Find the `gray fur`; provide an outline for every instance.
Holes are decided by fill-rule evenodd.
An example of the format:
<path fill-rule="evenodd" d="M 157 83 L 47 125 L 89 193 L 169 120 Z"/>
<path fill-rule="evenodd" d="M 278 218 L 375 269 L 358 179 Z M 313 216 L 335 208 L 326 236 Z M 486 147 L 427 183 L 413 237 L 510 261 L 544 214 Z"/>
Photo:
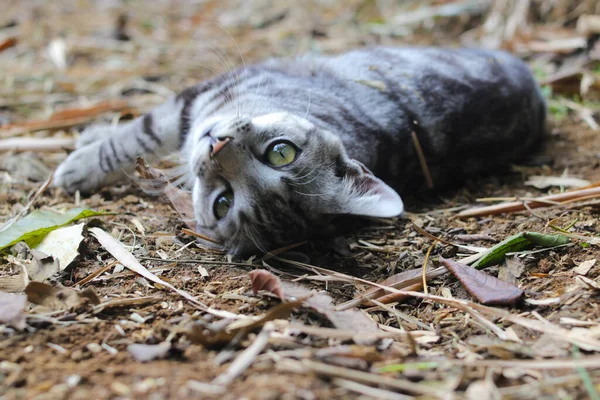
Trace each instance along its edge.
<path fill-rule="evenodd" d="M 187 164 L 187 177 L 191 184 L 199 231 L 220 242 L 223 248 L 237 254 L 267 250 L 305 238 L 322 227 L 328 216 L 342 214 L 390 217 L 401 213 L 404 205 L 396 192 L 405 193 L 423 184 L 424 179 L 410 134 L 415 132 L 422 147 L 436 187 L 447 186 L 473 175 L 491 171 L 526 154 L 542 135 L 545 118 L 545 103 L 526 64 L 507 53 L 468 49 L 406 48 L 378 48 L 358 50 L 332 57 L 305 57 L 294 60 L 272 60 L 219 76 L 184 91 L 143 117 L 116 127 L 93 127 L 85 131 L 76 150 L 60 165 L 55 175 L 55 183 L 71 192 L 78 190 L 89 192 L 122 179 L 131 168 L 137 155 L 154 158 L 179 150 Z M 281 139 L 291 142 L 300 150 L 297 159 L 287 167 L 273 168 L 266 163 L 263 156 L 268 145 Z M 234 192 L 233 206 L 224 218 L 218 221 L 213 212 L 214 199 L 228 189 Z M 232 139 L 213 159 L 209 155 L 215 141 L 226 137 Z"/>

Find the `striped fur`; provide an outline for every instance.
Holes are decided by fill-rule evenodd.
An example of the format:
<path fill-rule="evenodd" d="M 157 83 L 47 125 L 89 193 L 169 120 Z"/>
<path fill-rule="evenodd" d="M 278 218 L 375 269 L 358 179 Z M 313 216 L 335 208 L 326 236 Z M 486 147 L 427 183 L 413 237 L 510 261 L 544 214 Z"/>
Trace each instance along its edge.
<path fill-rule="evenodd" d="M 222 243 L 222 247 L 237 254 L 268 250 L 306 237 L 326 226 L 330 215 L 349 214 L 389 217 L 401 213 L 404 207 L 398 194 L 417 189 L 424 179 L 410 135 L 415 132 L 423 149 L 436 187 L 448 186 L 473 175 L 492 171 L 527 154 L 542 136 L 545 119 L 545 103 L 527 65 L 507 53 L 468 49 L 404 48 L 377 48 L 359 50 L 333 57 L 305 57 L 294 60 L 272 60 L 225 74 L 187 89 L 143 117 L 115 127 L 91 127 L 84 132 L 77 149 L 58 168 L 54 182 L 70 192 L 90 192 L 123 178 L 139 155 L 152 159 L 177 151 L 187 160 L 187 176 L 191 182 L 198 230 Z M 298 147 L 299 155 L 293 163 L 283 168 L 272 168 L 265 162 L 264 153 L 269 144 L 284 139 Z M 233 206 L 224 218 L 217 220 L 213 212 L 215 199 L 226 190 L 233 191 Z M 225 139 L 230 141 L 211 159 L 212 144 Z"/>

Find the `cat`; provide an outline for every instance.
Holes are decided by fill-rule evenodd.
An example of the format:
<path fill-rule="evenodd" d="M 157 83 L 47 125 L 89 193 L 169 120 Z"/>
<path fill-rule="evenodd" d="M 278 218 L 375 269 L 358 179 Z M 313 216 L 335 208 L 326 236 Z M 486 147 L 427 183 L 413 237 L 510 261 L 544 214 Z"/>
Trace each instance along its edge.
<path fill-rule="evenodd" d="M 399 193 L 408 193 L 424 185 L 425 178 L 413 137 L 421 147 L 434 187 L 445 187 L 473 175 L 489 172 L 527 155 L 543 136 L 546 114 L 545 101 L 526 63 L 505 52 L 476 49 L 413 48 L 373 47 L 331 56 L 306 56 L 295 59 L 273 59 L 226 73 L 187 89 L 142 117 L 116 126 L 92 126 L 83 132 L 75 149 L 55 171 L 54 183 L 71 193 L 78 190 L 86 194 L 123 179 L 134 166 L 136 157 L 157 158 L 177 150 L 186 164 L 198 231 L 218 242 L 220 248 L 237 255 L 262 252 L 305 239 L 326 226 L 331 216 L 346 214 L 377 217 L 395 217 L 405 210 Z"/>

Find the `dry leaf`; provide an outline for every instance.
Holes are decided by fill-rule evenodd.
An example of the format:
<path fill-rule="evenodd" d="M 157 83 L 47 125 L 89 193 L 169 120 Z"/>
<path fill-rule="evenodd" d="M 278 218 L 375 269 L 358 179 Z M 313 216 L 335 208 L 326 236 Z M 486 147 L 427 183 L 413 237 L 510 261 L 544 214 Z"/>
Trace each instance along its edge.
<path fill-rule="evenodd" d="M 143 158 L 138 157 L 136 161 L 136 170 L 145 181 L 138 182 L 143 189 L 145 187 L 151 191 L 162 190 L 169 200 L 174 209 L 175 209 L 184 223 L 193 230 L 196 229 L 196 223 L 192 199 L 190 193 L 176 187 L 166 180 L 163 174 L 160 170 L 150 167 Z"/>
<path fill-rule="evenodd" d="M 59 271 L 63 271 L 79 254 L 78 250 L 83 238 L 82 231 L 83 233 L 84 223 L 76 225 L 60 228 L 49 233 L 34 249 L 52 256 L 58 260 L 58 267 Z"/>
<path fill-rule="evenodd" d="M 10 325 L 19 330 L 25 329 L 25 318 L 22 312 L 27 303 L 27 296 L 20 294 L 13 294 L 0 291 L 0 323 Z"/>
<path fill-rule="evenodd" d="M 28 300 L 33 303 L 46 307 L 52 310 L 66 310 L 76 308 L 86 300 L 95 305 L 100 304 L 100 299 L 92 288 L 88 288 L 82 291 L 78 291 L 70 288 L 62 287 L 55 287 L 45 283 L 39 282 L 30 282 L 25 291 Z"/>
<path fill-rule="evenodd" d="M 499 279 L 461 263 L 452 260 L 440 258 L 441 262 L 461 283 L 470 294 L 483 304 L 490 305 L 511 305 L 517 302 L 523 296 L 523 291 L 514 285 L 503 281 Z"/>
<path fill-rule="evenodd" d="M 31 281 L 43 282 L 48 278 L 60 272 L 59 265 L 59 261 L 52 256 L 32 248 L 30 251 L 32 258 L 27 266 L 28 276 Z"/>
<path fill-rule="evenodd" d="M 590 259 L 592 260 L 587 260 L 581 263 L 576 267 L 572 269 L 573 272 L 579 275 L 587 275 L 587 274 L 592 268 L 595 264 L 597 260 L 595 259 Z"/>
<path fill-rule="evenodd" d="M 498 274 L 498 278 L 503 281 L 514 284 L 518 283 L 518 279 L 524 271 L 526 266 L 525 263 L 521 257 L 513 256 L 506 258 L 506 266 L 499 267 Z"/>
<path fill-rule="evenodd" d="M 137 361 L 142 362 L 150 361 L 158 358 L 162 358 L 166 356 L 172 345 L 168 342 L 162 342 L 156 345 L 138 344 L 132 344 L 128 345 L 127 350 Z"/>
<path fill-rule="evenodd" d="M 260 290 L 265 290 L 270 292 L 274 294 L 281 299 L 284 299 L 284 294 L 280 279 L 272 273 L 266 270 L 255 270 L 250 272 L 250 277 L 253 291 L 256 295 Z"/>
<path fill-rule="evenodd" d="M 111 236 L 106 232 L 99 228 L 94 227 L 89 229 L 90 233 L 97 238 L 101 245 L 123 265 L 134 272 L 155 283 L 157 283 L 177 293 L 191 302 L 205 309 L 207 308 L 206 306 L 188 293 L 175 287 L 169 283 L 161 279 L 149 271 L 142 265 L 137 260 L 123 245 L 123 244 Z"/>
<path fill-rule="evenodd" d="M 311 309 L 324 316 L 338 329 L 352 331 L 356 333 L 353 339 L 355 343 L 367 345 L 372 344 L 374 340 L 371 334 L 379 332 L 379 326 L 368 315 L 359 310 L 353 309 L 340 311 L 336 310 L 331 297 L 325 293 L 314 293 L 309 289 L 297 284 L 289 282 L 281 282 L 287 298 L 306 298 L 302 303 L 303 306 Z"/>

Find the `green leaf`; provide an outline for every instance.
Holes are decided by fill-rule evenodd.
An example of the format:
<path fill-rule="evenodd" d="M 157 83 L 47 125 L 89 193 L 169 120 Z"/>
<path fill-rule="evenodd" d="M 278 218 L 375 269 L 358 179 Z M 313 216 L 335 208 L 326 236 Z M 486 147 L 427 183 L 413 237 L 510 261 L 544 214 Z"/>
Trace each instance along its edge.
<path fill-rule="evenodd" d="M 476 262 L 472 266 L 477 269 L 481 269 L 491 265 L 499 264 L 503 261 L 507 253 L 517 252 L 537 246 L 547 248 L 568 244 L 570 240 L 567 236 L 558 234 L 545 234 L 534 232 L 524 232 L 512 236 L 499 243 L 491 248 Z"/>
<path fill-rule="evenodd" d="M 543 234 L 535 232 L 526 232 L 524 234 L 527 239 L 536 246 L 544 247 L 545 248 L 559 246 L 564 245 L 570 243 L 570 238 L 564 235 L 558 234 Z"/>
<path fill-rule="evenodd" d="M 508 238 L 497 244 L 491 248 L 477 261 L 472 265 L 474 268 L 481 269 L 491 265 L 498 264 L 504 260 L 506 253 L 524 250 L 533 246 L 531 242 L 526 238 L 524 233 L 519 233 Z"/>
<path fill-rule="evenodd" d="M 59 213 L 48 210 L 35 210 L 0 233 L 0 251 L 1 251 L 21 241 L 25 241 L 31 248 L 37 245 L 49 232 L 73 222 L 81 219 L 103 215 L 106 213 L 80 208 L 76 208 L 63 213 Z"/>

